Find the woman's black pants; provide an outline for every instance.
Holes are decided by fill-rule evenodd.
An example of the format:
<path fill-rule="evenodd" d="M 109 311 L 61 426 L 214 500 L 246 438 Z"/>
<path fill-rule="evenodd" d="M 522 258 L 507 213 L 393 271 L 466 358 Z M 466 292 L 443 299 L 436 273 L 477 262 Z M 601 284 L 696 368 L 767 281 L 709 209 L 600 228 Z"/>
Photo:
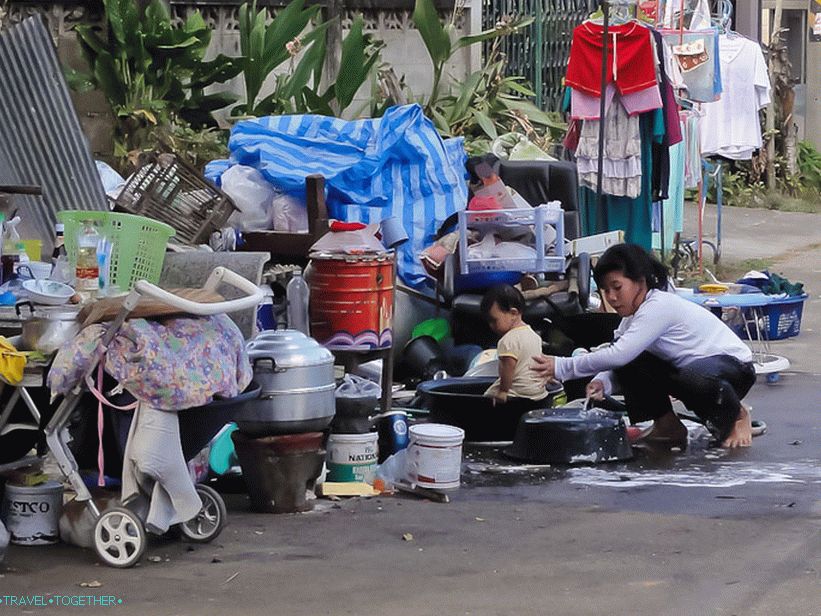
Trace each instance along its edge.
<path fill-rule="evenodd" d="M 672 411 L 670 396 L 677 398 L 690 410 L 717 429 L 719 438 L 723 439 L 731 430 L 740 413 L 740 402 L 754 384 L 756 376 L 752 362 L 745 363 L 731 356 L 722 355 L 696 360 L 680 368 L 645 351 L 629 364 L 613 370 L 624 397 L 630 419 L 632 423 L 656 419 Z"/>

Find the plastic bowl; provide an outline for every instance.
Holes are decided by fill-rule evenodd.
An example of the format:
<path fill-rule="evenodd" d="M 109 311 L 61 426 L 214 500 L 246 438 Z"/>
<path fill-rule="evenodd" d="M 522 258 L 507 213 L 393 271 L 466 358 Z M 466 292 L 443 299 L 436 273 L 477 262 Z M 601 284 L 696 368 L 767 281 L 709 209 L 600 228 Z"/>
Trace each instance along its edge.
<path fill-rule="evenodd" d="M 69 301 L 75 292 L 73 288 L 65 284 L 54 281 L 37 279 L 23 281 L 22 286 L 28 293 L 32 301 L 39 304 L 50 305 L 62 305 Z"/>

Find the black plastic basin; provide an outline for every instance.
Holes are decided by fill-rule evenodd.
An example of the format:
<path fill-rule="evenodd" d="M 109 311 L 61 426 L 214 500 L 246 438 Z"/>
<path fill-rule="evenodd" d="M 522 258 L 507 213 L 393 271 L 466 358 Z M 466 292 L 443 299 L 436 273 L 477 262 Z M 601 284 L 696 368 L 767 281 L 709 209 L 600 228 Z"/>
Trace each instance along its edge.
<path fill-rule="evenodd" d="M 546 398 L 537 402 L 523 399 L 510 398 L 506 404 L 494 406 L 493 400 L 482 395 L 495 380 L 495 377 L 474 377 L 445 379 L 421 383 L 417 389 L 423 408 L 430 410 L 430 421 L 438 423 L 443 423 L 460 427 L 466 432 L 466 441 L 509 441 L 513 439 L 521 416 L 525 413 L 534 409 L 551 407 L 556 396 L 564 390 L 559 386 L 555 386 Z"/>

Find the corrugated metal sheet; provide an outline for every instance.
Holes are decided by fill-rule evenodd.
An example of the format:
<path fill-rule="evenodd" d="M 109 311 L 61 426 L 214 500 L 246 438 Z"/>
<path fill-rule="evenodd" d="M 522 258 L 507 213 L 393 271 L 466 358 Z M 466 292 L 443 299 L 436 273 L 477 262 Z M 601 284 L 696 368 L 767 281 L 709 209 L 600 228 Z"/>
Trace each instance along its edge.
<path fill-rule="evenodd" d="M 14 199 L 29 235 L 49 240 L 53 235 L 57 211 L 74 209 L 103 210 L 107 208 L 106 197 L 88 144 L 69 95 L 52 40 L 40 17 L 30 17 L 0 35 L 0 184 L 37 184 L 43 187 L 43 197 L 18 196 Z"/>

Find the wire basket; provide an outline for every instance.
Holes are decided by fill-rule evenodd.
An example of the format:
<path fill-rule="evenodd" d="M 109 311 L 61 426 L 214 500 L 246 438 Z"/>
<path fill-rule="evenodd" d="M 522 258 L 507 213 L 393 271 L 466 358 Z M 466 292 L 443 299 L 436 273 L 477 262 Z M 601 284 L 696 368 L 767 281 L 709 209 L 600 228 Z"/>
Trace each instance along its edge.
<path fill-rule="evenodd" d="M 165 222 L 176 230 L 176 240 L 191 245 L 206 243 L 210 235 L 221 228 L 236 208 L 228 196 L 204 178 L 194 167 L 170 152 L 155 155 L 154 161 L 139 168 L 128 181 L 115 201 L 115 207 L 119 210 Z"/>
<path fill-rule="evenodd" d="M 65 249 L 70 263 L 76 265 L 78 236 L 84 221 L 92 221 L 96 224 L 98 232 L 112 243 L 112 251 L 109 274 L 111 284 L 125 291 L 131 290 L 137 280 L 146 280 L 155 284 L 159 282 L 168 240 L 175 235 L 174 229 L 168 225 L 148 218 L 121 213 L 94 211 L 64 211 L 56 213 L 58 220 L 64 224 Z"/>

